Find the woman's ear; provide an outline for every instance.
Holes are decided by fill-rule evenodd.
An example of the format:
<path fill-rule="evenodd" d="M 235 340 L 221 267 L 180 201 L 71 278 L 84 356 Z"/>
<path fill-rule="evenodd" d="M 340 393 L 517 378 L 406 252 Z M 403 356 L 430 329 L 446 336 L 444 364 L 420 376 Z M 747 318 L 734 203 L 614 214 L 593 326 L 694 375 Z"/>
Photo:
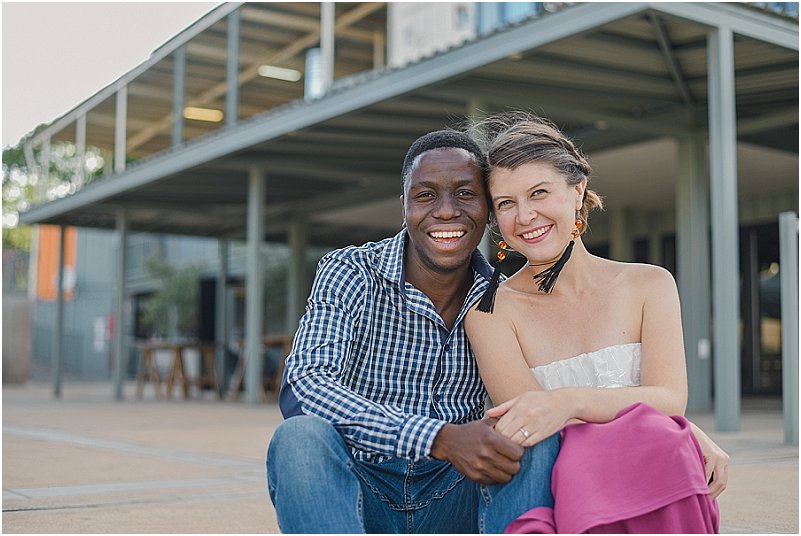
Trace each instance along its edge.
<path fill-rule="evenodd" d="M 581 182 L 575 185 L 575 189 L 577 193 L 576 208 L 577 211 L 580 210 L 583 204 L 584 197 L 585 191 L 586 193 L 587 180 L 585 177 Z"/>

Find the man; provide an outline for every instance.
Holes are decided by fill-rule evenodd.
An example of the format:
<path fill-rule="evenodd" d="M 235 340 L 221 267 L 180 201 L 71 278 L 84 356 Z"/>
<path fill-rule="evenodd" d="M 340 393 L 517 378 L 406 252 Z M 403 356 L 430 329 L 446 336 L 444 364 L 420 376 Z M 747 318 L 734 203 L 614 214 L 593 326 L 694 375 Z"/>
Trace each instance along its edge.
<path fill-rule="evenodd" d="M 408 150 L 402 169 L 404 229 L 393 238 L 328 253 L 322 260 L 287 363 L 281 398 L 281 410 L 288 419 L 277 429 L 270 446 L 267 461 L 269 490 L 282 532 L 301 533 L 379 532 L 384 533 L 502 532 L 508 523 L 534 506 L 552 505 L 549 474 L 559 446 L 556 435 L 526 451 L 494 430 L 492 420 L 482 420 L 485 392 L 462 325 L 462 318 L 487 287 L 491 269 L 477 250 L 488 220 L 488 205 L 485 191 L 486 161 L 481 149 L 465 133 L 440 130 L 419 138 Z"/>

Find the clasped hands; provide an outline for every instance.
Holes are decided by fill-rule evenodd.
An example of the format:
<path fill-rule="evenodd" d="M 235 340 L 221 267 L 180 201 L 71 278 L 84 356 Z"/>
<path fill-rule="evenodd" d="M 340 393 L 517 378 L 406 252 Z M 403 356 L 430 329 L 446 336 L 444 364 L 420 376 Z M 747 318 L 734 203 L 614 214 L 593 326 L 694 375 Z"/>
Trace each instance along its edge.
<path fill-rule="evenodd" d="M 566 404 L 556 401 L 556 392 L 534 391 L 528 391 L 487 411 L 487 417 L 498 419 L 494 427 L 497 432 L 524 447 L 530 447 L 558 432 L 567 424 L 571 417 Z"/>

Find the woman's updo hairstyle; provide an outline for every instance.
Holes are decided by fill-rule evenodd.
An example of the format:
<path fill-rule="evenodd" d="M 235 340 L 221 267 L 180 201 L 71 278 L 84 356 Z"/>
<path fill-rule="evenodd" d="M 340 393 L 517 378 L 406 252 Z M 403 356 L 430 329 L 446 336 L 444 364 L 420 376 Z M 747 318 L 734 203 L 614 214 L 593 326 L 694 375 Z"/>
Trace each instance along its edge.
<path fill-rule="evenodd" d="M 565 176 L 568 184 L 572 186 L 580 183 L 585 178 L 589 180 L 592 170 L 586 159 L 579 149 L 549 120 L 527 112 L 507 112 L 484 119 L 477 126 L 476 136 L 482 138 L 487 149 L 490 172 L 497 167 L 505 168 L 513 170 L 524 164 L 534 161 L 542 161 L 549 162 Z M 586 231 L 589 211 L 595 208 L 603 209 L 602 199 L 592 189 L 586 188 L 578 216 L 584 224 L 580 231 Z"/>

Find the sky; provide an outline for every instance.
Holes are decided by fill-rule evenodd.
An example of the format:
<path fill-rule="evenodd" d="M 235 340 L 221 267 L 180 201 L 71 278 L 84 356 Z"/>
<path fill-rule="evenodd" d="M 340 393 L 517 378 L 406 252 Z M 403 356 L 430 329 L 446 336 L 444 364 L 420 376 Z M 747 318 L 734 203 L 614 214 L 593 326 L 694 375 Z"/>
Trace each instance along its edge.
<path fill-rule="evenodd" d="M 202 2 L 84 2 L 78 3 L 8 2 L 2 3 L 2 146 L 14 145 L 39 124 L 51 122 L 146 60 L 152 52 L 218 4 Z"/>

